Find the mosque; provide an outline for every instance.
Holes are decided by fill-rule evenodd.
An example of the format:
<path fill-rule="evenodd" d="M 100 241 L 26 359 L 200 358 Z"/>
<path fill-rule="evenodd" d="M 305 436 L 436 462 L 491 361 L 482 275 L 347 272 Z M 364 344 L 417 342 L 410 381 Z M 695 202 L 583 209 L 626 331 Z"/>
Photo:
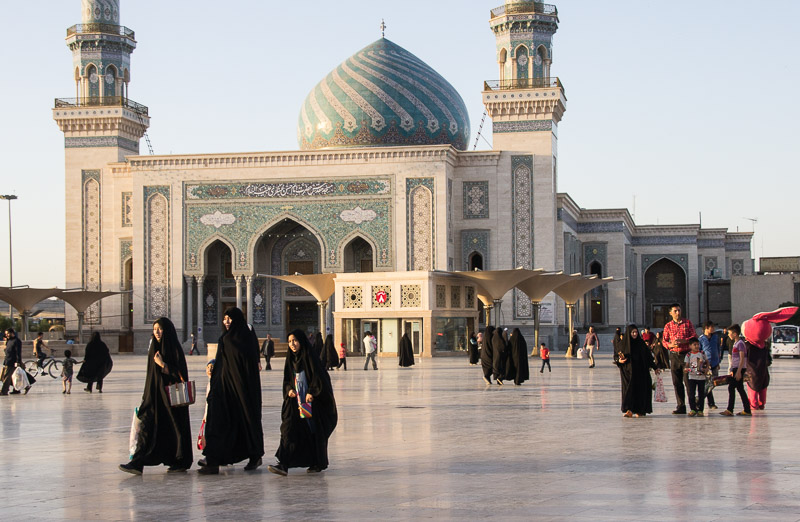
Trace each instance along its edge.
<path fill-rule="evenodd" d="M 336 290 L 325 312 L 336 342 L 347 342 L 351 351 L 360 351 L 359 339 L 367 329 L 378 333 L 382 353 L 396 352 L 398 336 L 411 332 L 416 351 L 424 356 L 458 353 L 483 320 L 476 286 L 451 271 L 523 268 L 612 276 L 623 281 L 594 288 L 577 306 L 577 324 L 605 329 L 631 322 L 661 326 L 667 319 L 666 306 L 677 301 L 694 322 L 730 313 L 730 277 L 752 273 L 751 234 L 704 228 L 696 224 L 636 225 L 627 209 L 585 209 L 558 188 L 558 129 L 567 107 L 564 83 L 551 74 L 554 35 L 559 23 L 557 7 L 532 0 L 510 0 L 491 11 L 489 26 L 496 38 L 497 80 L 474 79 L 492 124 L 492 150 L 469 151 L 469 115 L 460 94 L 421 58 L 383 37 L 345 59 L 312 88 L 298 112 L 298 151 L 172 155 L 141 154 L 140 146 L 150 122 L 148 107 L 130 99 L 131 55 L 136 46 L 135 32 L 120 24 L 120 0 L 81 0 L 82 21 L 67 30 L 66 42 L 73 55 L 75 98 L 56 98 L 53 116 L 65 137 L 66 287 L 128 291 L 95 304 L 86 314 L 85 323 L 119 338 L 119 351 L 145 352 L 154 319 L 170 316 L 183 338 L 196 331 L 201 342 L 215 342 L 220 333 L 222 314 L 229 306 L 240 306 L 259 335 L 284 339 L 293 328 L 317 329 L 317 299 L 300 287 L 264 275 L 336 273 Z M 542 334 L 559 346 L 566 345 L 565 303 L 551 292 L 541 304 Z M 532 329 L 532 302 L 516 288 L 505 295 L 501 325 Z"/>

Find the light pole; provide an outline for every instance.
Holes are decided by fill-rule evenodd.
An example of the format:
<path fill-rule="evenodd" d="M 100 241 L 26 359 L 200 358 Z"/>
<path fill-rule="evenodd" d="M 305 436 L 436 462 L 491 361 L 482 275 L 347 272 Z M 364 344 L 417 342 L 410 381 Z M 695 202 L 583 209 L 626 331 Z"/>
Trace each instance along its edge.
<path fill-rule="evenodd" d="M 12 242 L 12 238 L 11 231 L 12 233 L 11 218 L 11 201 L 17 199 L 17 195 L 0 195 L 0 199 L 7 200 L 8 202 L 8 210 L 9 242 L 9 287 L 13 287 Z M 9 317 L 13 328 L 13 309 L 11 304 L 9 302 Z"/>

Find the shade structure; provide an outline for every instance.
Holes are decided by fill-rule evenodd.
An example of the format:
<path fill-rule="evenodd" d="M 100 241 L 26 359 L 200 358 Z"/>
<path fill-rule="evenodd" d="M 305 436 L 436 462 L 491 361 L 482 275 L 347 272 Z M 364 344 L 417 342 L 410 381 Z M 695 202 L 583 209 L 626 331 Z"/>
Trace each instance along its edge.
<path fill-rule="evenodd" d="M 519 268 L 507 270 L 467 271 L 462 271 L 452 272 L 452 274 L 466 278 L 478 283 L 485 293 L 485 297 L 491 298 L 495 311 L 495 325 L 498 326 L 500 307 L 504 295 L 522 281 L 543 272 L 543 269 L 530 270 L 528 269 Z"/>
<path fill-rule="evenodd" d="M 27 335 L 28 327 L 27 320 L 31 310 L 37 303 L 55 295 L 58 290 L 54 288 L 6 287 L 0 287 L 0 297 L 18 310 L 22 317 L 22 336 L 23 340 L 27 340 Z"/>
<path fill-rule="evenodd" d="M 76 310 L 78 318 L 78 342 L 83 343 L 83 324 L 85 311 L 94 303 L 106 297 L 120 294 L 123 292 L 104 291 L 68 290 L 56 290 L 55 296 L 60 298 L 72 306 Z"/>
<path fill-rule="evenodd" d="M 322 273 L 324 274 L 294 275 L 281 275 L 259 274 L 256 275 L 281 280 L 299 286 L 310 293 L 316 298 L 319 311 L 319 316 L 320 332 L 325 338 L 325 308 L 327 307 L 328 301 L 335 291 L 335 285 L 334 280 L 337 274 L 333 273 Z"/>
<path fill-rule="evenodd" d="M 574 308 L 579 299 L 581 299 L 586 292 L 598 286 L 614 281 L 614 277 L 598 278 L 595 274 L 593 276 L 570 280 L 554 289 L 555 293 L 561 297 L 566 302 L 568 313 L 568 330 L 570 338 L 573 332 L 574 316 Z M 571 352 L 568 348 L 567 354 L 568 358 L 572 356 Z"/>
<path fill-rule="evenodd" d="M 581 273 L 568 274 L 564 274 L 562 270 L 558 272 L 544 273 L 539 273 L 517 284 L 516 288 L 526 294 L 531 301 L 534 321 L 534 341 L 531 355 L 538 355 L 540 324 L 540 313 L 541 301 L 554 289 L 570 280 L 580 278 Z"/>

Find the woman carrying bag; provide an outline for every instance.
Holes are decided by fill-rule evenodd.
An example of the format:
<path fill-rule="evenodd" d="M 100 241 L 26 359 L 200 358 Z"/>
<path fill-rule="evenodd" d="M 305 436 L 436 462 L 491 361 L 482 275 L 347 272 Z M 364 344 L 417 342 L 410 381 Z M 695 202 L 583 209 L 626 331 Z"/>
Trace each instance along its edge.
<path fill-rule="evenodd" d="M 168 465 L 167 473 L 184 472 L 190 468 L 193 460 L 191 431 L 188 404 L 180 406 L 172 406 L 168 394 L 168 386 L 188 381 L 188 372 L 185 357 L 174 326 L 169 319 L 162 317 L 154 323 L 152 336 L 148 352 L 145 385 L 141 404 L 138 409 L 137 417 L 142 424 L 134 452 L 129 463 L 120 465 L 119 470 L 141 476 L 144 466 Z"/>
<path fill-rule="evenodd" d="M 329 374 L 324 369 L 313 348 L 301 330 L 295 330 L 288 337 L 289 351 L 285 360 L 283 384 L 283 403 L 281 412 L 280 443 L 276 455 L 278 461 L 276 465 L 267 467 L 269 471 L 279 475 L 286 476 L 290 467 L 307 467 L 307 473 L 318 473 L 328 467 L 328 440 L 338 423 L 338 416 Z"/>

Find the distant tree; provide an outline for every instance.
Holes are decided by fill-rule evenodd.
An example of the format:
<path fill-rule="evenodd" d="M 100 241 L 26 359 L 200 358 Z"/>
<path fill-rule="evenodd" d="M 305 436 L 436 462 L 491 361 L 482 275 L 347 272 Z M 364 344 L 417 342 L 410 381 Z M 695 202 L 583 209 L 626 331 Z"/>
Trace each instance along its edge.
<path fill-rule="evenodd" d="M 800 326 L 800 311 L 796 312 L 789 320 L 781 324 L 789 324 L 793 325 Z M 800 308 L 800 303 L 795 303 L 787 301 L 779 305 L 779 308 L 795 306 Z"/>
<path fill-rule="evenodd" d="M 48 319 L 44 319 L 39 322 L 38 326 L 35 331 L 47 333 L 51 327 L 51 323 Z"/>
<path fill-rule="evenodd" d="M 20 320 L 17 318 L 15 318 L 12 326 L 12 321 L 5 315 L 0 315 L 0 332 L 4 332 L 8 327 L 13 327 L 15 331 L 21 331 L 22 326 Z"/>

